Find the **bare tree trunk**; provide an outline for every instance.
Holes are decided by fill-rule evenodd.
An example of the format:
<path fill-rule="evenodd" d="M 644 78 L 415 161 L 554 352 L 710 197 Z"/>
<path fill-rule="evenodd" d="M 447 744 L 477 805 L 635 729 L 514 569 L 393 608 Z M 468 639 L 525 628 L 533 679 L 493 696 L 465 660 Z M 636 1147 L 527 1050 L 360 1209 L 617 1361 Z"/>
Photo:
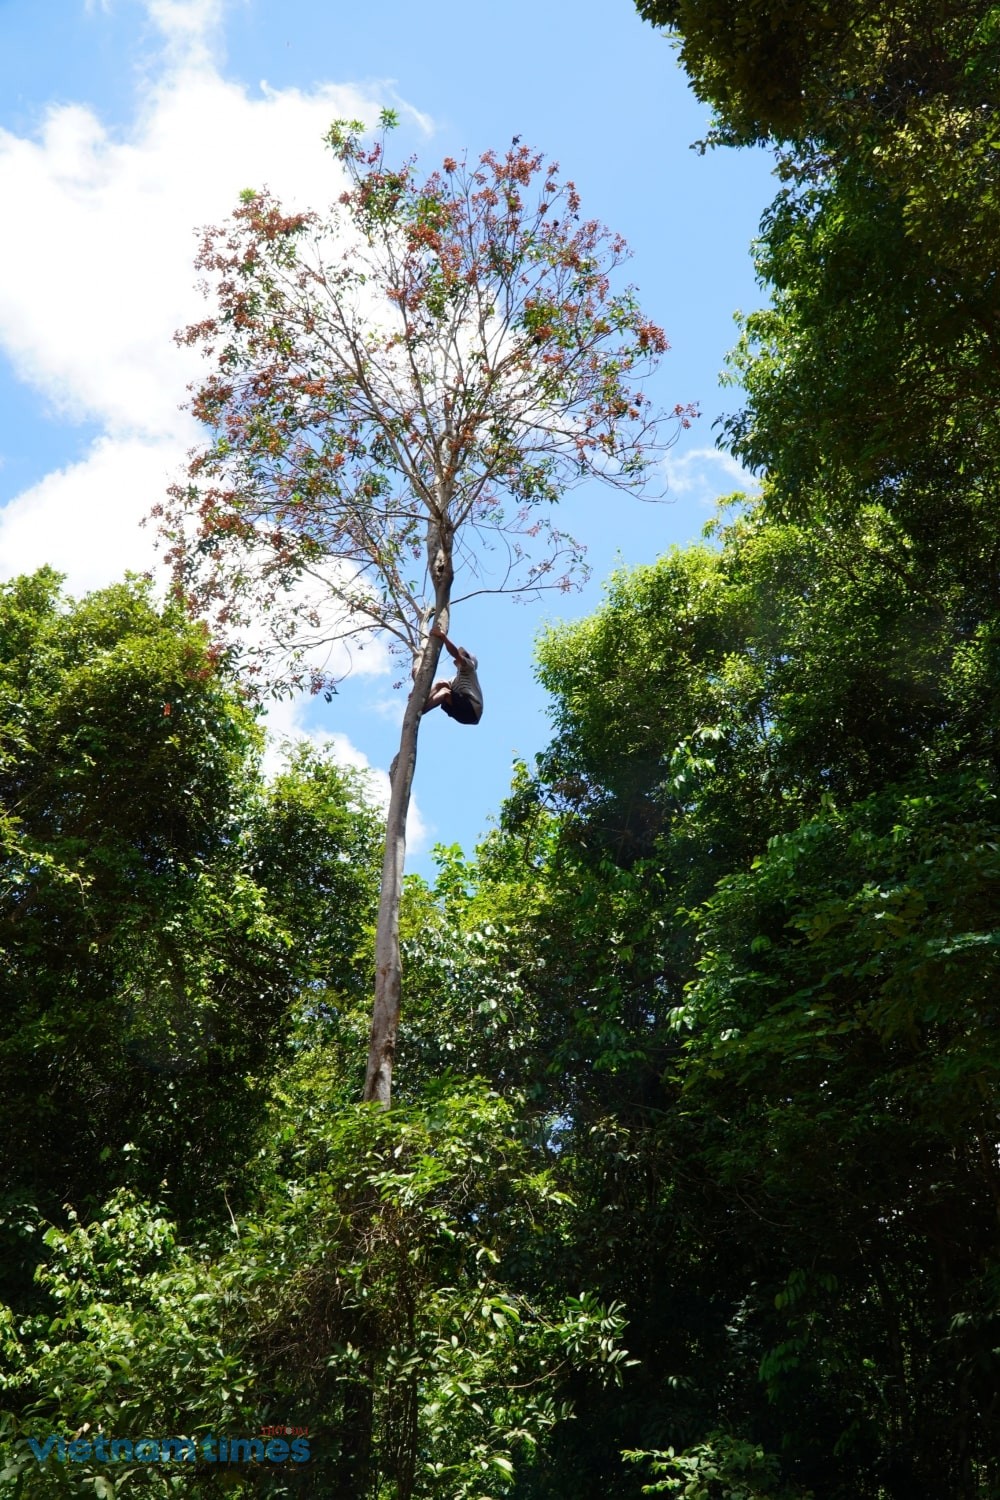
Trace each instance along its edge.
<path fill-rule="evenodd" d="M 390 1107 L 392 1078 L 401 1003 L 402 974 L 399 941 L 399 913 L 403 882 L 406 836 L 406 821 L 416 765 L 418 732 L 426 700 L 434 679 L 441 648 L 439 641 L 428 638 L 421 653 L 403 719 L 399 753 L 393 765 L 375 943 L 375 992 L 369 1054 L 363 1101 L 377 1101 L 386 1109 Z M 436 579 L 435 624 L 447 634 L 452 570 L 450 554 L 440 548 L 430 562 Z"/>

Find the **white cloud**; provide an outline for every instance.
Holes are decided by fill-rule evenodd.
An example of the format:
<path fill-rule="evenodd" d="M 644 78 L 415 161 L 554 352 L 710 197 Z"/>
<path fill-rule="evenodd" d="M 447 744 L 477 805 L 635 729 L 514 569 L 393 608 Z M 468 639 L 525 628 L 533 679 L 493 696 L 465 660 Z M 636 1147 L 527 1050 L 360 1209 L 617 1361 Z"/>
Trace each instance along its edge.
<path fill-rule="evenodd" d="M 758 481 L 731 456 L 714 448 L 695 448 L 680 453 L 670 452 L 665 462 L 669 498 L 684 495 L 703 505 L 710 506 L 722 495 L 738 490 L 744 490 L 753 493 L 760 487 Z"/>
<path fill-rule="evenodd" d="M 296 91 L 268 92 L 256 98 L 207 69 L 186 67 L 163 78 L 128 139 L 118 139 L 83 105 L 60 105 L 48 111 L 38 140 L 0 132 L 0 190 L 32 232 L 6 236 L 0 246 L 0 340 L 19 374 L 67 415 L 99 421 L 110 432 L 177 433 L 177 406 L 194 365 L 191 353 L 177 349 L 171 338 L 178 327 L 202 314 L 203 305 L 194 288 L 195 227 L 225 218 L 243 187 L 268 183 L 293 207 L 325 202 L 341 189 L 340 169 L 320 142 L 323 130 L 338 113 L 372 113 L 372 104 L 348 90 L 328 85 L 307 96 Z"/>
<path fill-rule="evenodd" d="M 209 65 L 220 41 L 223 10 L 223 0 L 143 0 L 150 19 L 161 33 L 168 47 L 168 56 L 180 58 L 187 64 Z"/>
<path fill-rule="evenodd" d="M 222 20 L 227 0 L 138 0 L 151 23 L 160 34 L 169 58 L 209 63 L 220 49 Z M 114 0 L 84 0 L 84 11 L 86 15 L 110 14 L 115 7 Z"/>
<path fill-rule="evenodd" d="M 162 44 L 156 71 L 143 80 L 141 105 L 129 129 L 114 132 L 87 103 L 52 105 L 34 136 L 0 131 L 0 200 L 17 206 L 17 230 L 0 238 L 0 345 L 18 377 L 58 416 L 95 425 L 99 433 L 78 461 L 52 471 L 0 508 L 0 577 L 50 563 L 66 573 L 69 590 L 78 594 L 152 565 L 154 533 L 139 524 L 184 465 L 185 452 L 198 440 L 192 419 L 179 409 L 198 357 L 172 341 L 176 329 L 205 315 L 193 265 L 199 226 L 224 220 L 246 186 L 270 186 L 291 209 L 327 205 L 342 191 L 341 169 L 321 140 L 334 117 L 373 119 L 382 101 L 348 86 L 326 84 L 309 91 L 246 88 L 223 77 L 213 59 L 221 39 L 223 0 L 141 0 Z M 302 735 L 306 703 L 292 704 L 278 731 Z M 386 654 L 376 647 L 355 658 L 355 670 L 385 671 Z M 343 735 L 333 737 L 337 755 L 349 763 L 367 763 Z M 90 0 L 97 25 L 110 3 Z M 410 821 L 415 840 L 425 833 L 417 810 Z M 388 792 L 384 773 L 371 772 L 382 793 Z"/>
<path fill-rule="evenodd" d="M 405 696 L 397 691 L 386 696 L 375 699 L 368 704 L 369 710 L 381 718 L 397 726 L 401 726 L 405 710 L 406 700 Z"/>
<path fill-rule="evenodd" d="M 140 530 L 140 522 L 149 509 L 150 497 L 160 494 L 177 460 L 177 446 L 169 437 L 99 437 L 83 461 L 51 472 L 0 510 L 0 575 L 11 576 L 49 564 L 66 575 L 68 591 L 77 596 L 121 577 L 126 570 L 143 571 L 154 566 L 153 529 Z"/>

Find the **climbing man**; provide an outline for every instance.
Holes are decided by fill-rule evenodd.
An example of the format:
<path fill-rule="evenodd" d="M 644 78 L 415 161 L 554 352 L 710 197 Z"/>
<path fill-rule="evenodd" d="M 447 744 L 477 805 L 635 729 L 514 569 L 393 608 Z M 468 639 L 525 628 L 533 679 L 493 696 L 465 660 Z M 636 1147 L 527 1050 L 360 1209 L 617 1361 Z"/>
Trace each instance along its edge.
<path fill-rule="evenodd" d="M 436 626 L 429 631 L 431 636 L 441 641 L 459 668 L 451 681 L 437 681 L 429 692 L 423 713 L 440 706 L 449 717 L 462 724 L 475 725 L 480 721 L 483 709 L 483 697 L 476 671 L 478 664 L 478 659 L 463 648 L 454 646 L 445 634 Z"/>

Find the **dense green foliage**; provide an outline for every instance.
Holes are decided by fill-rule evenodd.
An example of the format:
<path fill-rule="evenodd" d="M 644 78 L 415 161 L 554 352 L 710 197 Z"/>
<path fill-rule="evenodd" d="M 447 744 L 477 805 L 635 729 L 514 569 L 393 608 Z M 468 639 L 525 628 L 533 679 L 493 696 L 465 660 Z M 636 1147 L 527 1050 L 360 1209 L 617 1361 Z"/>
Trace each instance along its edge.
<path fill-rule="evenodd" d="M 416 1077 L 412 1105 L 387 1116 L 354 1103 L 364 1065 L 368 978 L 380 842 L 376 815 L 351 777 L 306 748 L 267 786 L 259 778 L 257 728 L 201 630 L 173 606 L 159 611 L 138 582 L 67 602 L 50 571 L 7 584 L 0 595 L 4 820 L 2 854 L 4 1175 L 0 1377 L 6 1457 L 0 1492 L 21 1495 L 203 1492 L 390 1495 L 507 1493 L 515 1467 L 568 1411 L 563 1369 L 589 1368 L 598 1385 L 620 1374 L 622 1314 L 550 1274 L 566 1232 L 566 1202 L 518 1126 L 517 1103 L 475 1083 Z M 218 1437 L 260 1442 L 262 1427 L 307 1429 L 308 1462 L 222 1459 Z M 96 1444 L 104 1438 L 193 1441 L 192 1458 L 121 1461 Z M 72 1456 L 37 1457 L 51 1435 L 83 1445 Z"/>
<path fill-rule="evenodd" d="M 308 982 L 336 974 L 347 984 L 373 889 L 369 861 L 377 842 L 370 814 L 353 810 L 350 784 L 333 768 L 300 756 L 267 794 L 259 787 L 255 723 L 221 673 L 203 630 L 172 609 L 160 614 L 138 583 L 109 589 L 70 606 L 60 599 L 56 575 L 43 572 L 4 587 L 0 600 L 0 691 L 3 707 L 0 786 L 7 819 L 2 850 L 0 1071 L 8 1115 L 2 1143 L 3 1181 L 15 1198 L 23 1191 L 44 1212 L 65 1202 L 94 1203 L 124 1181 L 144 1192 L 166 1182 L 182 1218 L 194 1218 L 230 1178 L 256 1112 L 269 1052 L 282 1044 L 290 1008 Z"/>
<path fill-rule="evenodd" d="M 455 1089 L 421 1111 L 385 1114 L 337 1101 L 342 1090 L 309 1051 L 286 1074 L 277 1094 L 280 1117 L 270 1153 L 247 1165 L 260 1197 L 232 1235 L 184 1246 L 170 1220 L 120 1191 L 92 1221 L 48 1229 L 38 1280 L 47 1302 L 33 1317 L 0 1321 L 7 1401 L 18 1408 L 7 1429 L 19 1435 L 4 1477 L 23 1495 L 140 1493 L 227 1493 L 475 1496 L 508 1490 L 514 1467 L 565 1412 L 551 1395 L 560 1365 L 584 1363 L 611 1379 L 622 1360 L 620 1316 L 584 1298 L 555 1295 L 533 1301 L 506 1283 L 497 1269 L 544 1231 L 558 1242 L 562 1209 L 544 1173 L 533 1172 L 510 1113 L 483 1089 Z M 92 1437 L 100 1432 L 157 1440 L 185 1435 L 197 1444 L 194 1459 L 121 1467 L 93 1451 L 69 1466 L 54 1456 L 40 1466 L 25 1439 L 63 1432 Z M 289 1426 L 307 1435 L 306 1462 L 226 1462 L 204 1443 Z"/>
<path fill-rule="evenodd" d="M 718 549 L 690 549 L 616 581 L 599 615 L 542 642 L 542 676 L 557 695 L 557 739 L 508 804 L 503 829 L 482 850 L 474 911 L 505 913 L 522 996 L 517 1017 L 534 1040 L 524 1085 L 549 1130 L 563 1182 L 576 1204 L 575 1268 L 632 1314 L 624 1398 L 596 1393 L 584 1445 L 573 1428 L 552 1443 L 553 1477 L 525 1493 L 558 1496 L 565 1453 L 588 1455 L 578 1494 L 635 1493 L 613 1462 L 618 1448 L 676 1449 L 675 1479 L 704 1484 L 713 1465 L 739 1495 L 740 1464 L 759 1449 L 777 1476 L 751 1493 L 841 1497 L 933 1494 L 939 1468 L 955 1476 L 950 1494 L 994 1494 L 996 1335 L 996 947 L 1000 943 L 999 838 L 991 726 L 974 685 L 990 681 L 976 641 L 892 564 L 902 555 L 891 520 L 872 505 L 850 535 L 771 519 L 767 498 L 722 530 Z"/>

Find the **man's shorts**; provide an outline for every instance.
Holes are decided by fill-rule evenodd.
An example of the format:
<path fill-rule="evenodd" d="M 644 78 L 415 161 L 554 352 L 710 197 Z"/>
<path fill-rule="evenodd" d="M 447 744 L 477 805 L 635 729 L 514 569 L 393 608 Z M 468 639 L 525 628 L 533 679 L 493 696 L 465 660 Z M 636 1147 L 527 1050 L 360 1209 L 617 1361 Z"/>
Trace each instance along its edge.
<path fill-rule="evenodd" d="M 453 688 L 448 696 L 442 700 L 441 707 L 446 714 L 454 720 L 462 724 L 475 725 L 480 721 L 482 714 L 482 704 Z"/>

